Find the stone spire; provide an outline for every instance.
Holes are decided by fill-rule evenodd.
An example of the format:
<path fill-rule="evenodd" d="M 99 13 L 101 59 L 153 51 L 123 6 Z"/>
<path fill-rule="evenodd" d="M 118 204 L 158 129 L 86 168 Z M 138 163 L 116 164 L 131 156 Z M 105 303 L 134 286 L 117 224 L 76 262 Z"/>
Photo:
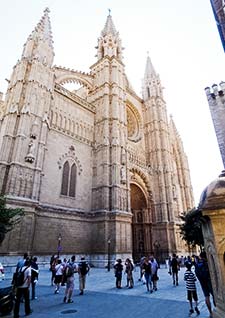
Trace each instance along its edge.
<path fill-rule="evenodd" d="M 147 58 L 144 77 L 146 79 L 154 77 L 158 76 L 157 75 L 152 63 L 152 62 L 150 58 L 148 54 Z"/>
<path fill-rule="evenodd" d="M 142 94 L 144 101 L 148 100 L 149 98 L 158 96 L 163 97 L 162 92 L 162 88 L 160 78 L 158 74 L 157 74 L 149 56 L 147 56 L 146 66 L 145 69 L 144 78 L 142 82 Z"/>
<path fill-rule="evenodd" d="M 169 125 L 173 151 L 174 160 L 178 174 L 174 173 L 173 176 L 173 187 L 175 187 L 177 191 L 176 201 L 179 207 L 179 211 L 186 211 L 190 209 L 194 206 L 194 202 L 193 193 L 190 177 L 190 172 L 188 160 L 187 156 L 184 150 L 183 143 L 174 121 L 172 115 L 170 115 L 170 120 Z"/>
<path fill-rule="evenodd" d="M 108 14 L 107 18 L 104 28 L 101 33 L 101 34 L 103 37 L 107 35 L 108 34 L 112 34 L 114 36 L 118 34 L 118 32 L 116 30 L 115 26 L 113 22 L 112 17 L 109 11 L 109 16 Z"/>
<path fill-rule="evenodd" d="M 119 38 L 119 34 L 116 30 L 115 26 L 113 22 L 112 17 L 109 9 L 109 14 L 106 21 L 104 28 L 101 33 L 101 35 L 98 39 L 98 45 L 96 48 L 98 49 L 97 56 L 98 60 L 99 60 L 106 56 L 111 57 L 115 57 L 119 59 L 120 60 L 122 60 L 122 51 L 123 49 L 121 43 L 121 39 Z"/>
<path fill-rule="evenodd" d="M 54 56 L 53 47 L 52 33 L 51 29 L 51 25 L 48 13 L 50 12 L 48 8 L 44 9 L 44 14 L 35 28 L 28 38 L 26 43 L 25 43 L 23 52 L 22 57 L 27 58 L 34 58 L 38 60 L 44 64 L 51 66 L 53 61 Z"/>

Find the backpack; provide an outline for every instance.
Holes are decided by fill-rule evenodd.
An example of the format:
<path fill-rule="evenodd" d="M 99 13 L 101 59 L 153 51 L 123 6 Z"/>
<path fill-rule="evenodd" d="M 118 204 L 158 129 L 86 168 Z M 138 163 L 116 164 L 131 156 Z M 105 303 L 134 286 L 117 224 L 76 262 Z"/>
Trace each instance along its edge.
<path fill-rule="evenodd" d="M 28 267 L 27 267 L 23 270 L 22 271 L 22 267 L 20 268 L 15 272 L 13 276 L 13 280 L 15 287 L 20 287 L 24 284 L 25 280 L 25 272 Z"/>
<path fill-rule="evenodd" d="M 89 270 L 87 262 L 83 261 L 79 263 L 79 267 L 81 275 L 86 275 L 87 274 Z"/>
<path fill-rule="evenodd" d="M 196 265 L 195 263 L 195 273 L 199 281 L 207 281 L 210 279 L 209 268 L 208 270 L 208 265 L 207 263 L 203 261 L 199 261 Z"/>
<path fill-rule="evenodd" d="M 70 264 L 67 264 L 65 270 L 65 274 L 66 278 L 69 277 L 71 277 L 74 273 L 74 267 L 72 263 L 68 263 Z"/>
<path fill-rule="evenodd" d="M 177 259 L 175 258 L 173 258 L 171 262 L 171 265 L 172 271 L 177 271 L 179 268 L 179 263 Z"/>

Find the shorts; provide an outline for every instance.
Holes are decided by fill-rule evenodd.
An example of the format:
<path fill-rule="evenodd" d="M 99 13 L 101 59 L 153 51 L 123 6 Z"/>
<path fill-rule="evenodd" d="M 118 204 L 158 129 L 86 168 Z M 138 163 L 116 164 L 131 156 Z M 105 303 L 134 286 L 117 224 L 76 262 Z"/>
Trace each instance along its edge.
<path fill-rule="evenodd" d="M 70 276 L 72 277 L 68 277 L 66 280 L 66 288 L 72 290 L 74 289 L 74 276 Z"/>
<path fill-rule="evenodd" d="M 210 295 L 210 293 L 213 297 L 213 293 L 211 281 L 208 280 L 208 281 L 201 282 L 200 280 L 200 282 L 204 296 L 207 297 L 211 296 Z"/>
<path fill-rule="evenodd" d="M 60 284 L 62 280 L 62 275 L 56 275 L 54 281 L 55 284 Z"/>
<path fill-rule="evenodd" d="M 190 302 L 193 298 L 194 301 L 198 301 L 198 298 L 196 290 L 190 291 L 189 289 L 187 292 L 187 298 Z"/>

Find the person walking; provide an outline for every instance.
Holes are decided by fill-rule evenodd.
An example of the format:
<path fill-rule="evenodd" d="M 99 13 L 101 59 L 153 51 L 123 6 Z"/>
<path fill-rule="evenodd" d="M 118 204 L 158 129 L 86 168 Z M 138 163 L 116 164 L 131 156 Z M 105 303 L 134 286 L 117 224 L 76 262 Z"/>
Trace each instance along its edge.
<path fill-rule="evenodd" d="M 204 251 L 200 253 L 199 257 L 200 258 L 196 260 L 194 265 L 195 267 L 195 273 L 199 281 L 205 298 L 205 302 L 208 310 L 210 314 L 210 318 L 212 318 L 212 307 L 210 299 L 210 294 L 212 297 L 214 306 L 216 306 L 214 298 L 211 280 L 208 265 L 206 253 L 205 251 Z"/>
<path fill-rule="evenodd" d="M 24 253 L 23 258 L 19 260 L 17 264 L 16 269 L 17 270 L 23 267 L 26 260 L 30 260 L 29 259 L 28 253 Z"/>
<path fill-rule="evenodd" d="M 121 284 L 122 278 L 123 268 L 122 261 L 121 259 L 117 259 L 116 264 L 114 266 L 116 281 L 116 288 L 120 289 L 121 288 L 122 288 Z"/>
<path fill-rule="evenodd" d="M 24 265 L 18 270 L 18 274 L 21 278 L 20 279 L 21 281 L 17 287 L 16 292 L 16 297 L 14 309 L 14 318 L 19 318 L 19 313 L 20 305 L 22 297 L 24 298 L 25 312 L 26 316 L 31 315 L 32 311 L 30 307 L 30 294 L 29 289 L 31 281 L 31 262 L 28 258 L 24 263 Z"/>
<path fill-rule="evenodd" d="M 195 309 L 197 315 L 200 315 L 200 312 L 198 308 L 198 298 L 196 286 L 195 282 L 197 281 L 195 274 L 192 272 L 191 267 L 192 269 L 192 264 L 188 262 L 186 262 L 186 268 L 187 268 L 184 274 L 184 281 L 186 282 L 187 298 L 189 302 L 190 306 L 189 315 L 193 314 Z M 196 301 L 195 302 L 195 308 L 193 309 L 193 304 L 192 300 Z"/>
<path fill-rule="evenodd" d="M 38 280 L 39 272 L 39 268 L 37 262 L 37 257 L 33 257 L 31 261 L 31 299 L 33 300 L 37 299 L 36 294 L 36 285 Z"/>
<path fill-rule="evenodd" d="M 143 269 L 142 267 L 145 259 L 147 257 L 143 256 L 142 256 L 140 260 L 140 264 L 139 262 L 140 266 L 139 269 L 140 267 L 140 274 L 139 281 L 142 281 Z"/>
<path fill-rule="evenodd" d="M 55 277 L 54 281 L 55 285 L 55 294 L 58 294 L 59 293 L 59 289 L 62 281 L 63 273 L 63 266 L 61 260 L 62 259 L 58 259 L 57 261 L 57 265 L 55 267 Z"/>
<path fill-rule="evenodd" d="M 178 260 L 178 256 L 177 258 L 176 254 L 173 254 L 173 256 L 171 262 L 171 269 L 172 273 L 173 285 L 176 286 L 174 285 L 178 286 L 178 272 L 180 269 L 179 263 Z"/>
<path fill-rule="evenodd" d="M 151 264 L 148 257 L 146 257 L 143 263 L 142 268 L 146 282 L 147 291 L 151 293 L 153 292 L 152 285 L 151 274 L 152 276 L 152 269 Z"/>
<path fill-rule="evenodd" d="M 63 267 L 63 275 L 61 283 L 61 286 L 65 286 L 66 282 L 66 280 L 65 269 L 68 263 L 70 263 L 70 261 L 65 258 L 64 258 L 62 263 Z"/>
<path fill-rule="evenodd" d="M 157 283 L 159 278 L 158 277 L 158 269 L 159 267 L 157 262 L 153 255 L 150 255 L 151 271 L 151 278 L 153 285 L 153 290 L 156 291 L 157 291 Z"/>
<path fill-rule="evenodd" d="M 75 262 L 75 256 L 73 255 L 70 262 L 66 264 L 65 268 L 64 269 L 64 273 L 66 285 L 65 294 L 63 301 L 65 303 L 73 303 L 72 297 L 74 288 L 74 272 L 75 274 L 78 270 L 77 271 L 77 266 Z"/>
<path fill-rule="evenodd" d="M 78 295 L 83 295 L 86 283 L 86 276 L 90 269 L 89 265 L 85 259 L 85 257 L 82 257 L 80 262 L 78 264 L 79 283 L 80 294 Z"/>
<path fill-rule="evenodd" d="M 128 257 L 125 262 L 125 272 L 127 276 L 127 283 L 126 287 L 128 287 L 130 289 L 134 287 L 133 272 L 134 267 L 130 259 Z"/>
<path fill-rule="evenodd" d="M 57 257 L 56 255 L 52 255 L 52 256 L 50 260 L 50 266 L 49 270 L 51 271 L 51 286 L 53 286 L 55 278 L 55 272 L 56 274 L 55 268 L 57 264 Z"/>

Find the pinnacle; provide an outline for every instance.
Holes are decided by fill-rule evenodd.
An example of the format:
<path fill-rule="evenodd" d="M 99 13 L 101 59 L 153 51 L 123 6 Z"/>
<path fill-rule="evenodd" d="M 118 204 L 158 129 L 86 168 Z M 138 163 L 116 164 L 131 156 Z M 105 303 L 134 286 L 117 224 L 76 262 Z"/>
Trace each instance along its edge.
<path fill-rule="evenodd" d="M 47 6 L 44 11 L 44 13 L 50 13 L 50 10 Z"/>
<path fill-rule="evenodd" d="M 149 77 L 156 76 L 156 72 L 151 61 L 150 57 L 148 56 L 147 55 L 147 59 L 145 71 L 145 78 Z"/>
<path fill-rule="evenodd" d="M 53 48 L 53 44 L 51 26 L 50 20 L 48 15 L 50 11 L 48 7 L 44 10 L 44 14 L 37 25 L 32 33 L 29 38 L 34 38 L 41 39 L 48 42 L 49 46 Z"/>
<path fill-rule="evenodd" d="M 110 34 L 114 35 L 118 34 L 117 33 L 115 26 L 113 22 L 112 17 L 110 14 L 110 11 L 109 14 L 107 17 L 107 18 L 104 28 L 101 33 L 102 36 L 104 36 L 110 33 Z"/>

